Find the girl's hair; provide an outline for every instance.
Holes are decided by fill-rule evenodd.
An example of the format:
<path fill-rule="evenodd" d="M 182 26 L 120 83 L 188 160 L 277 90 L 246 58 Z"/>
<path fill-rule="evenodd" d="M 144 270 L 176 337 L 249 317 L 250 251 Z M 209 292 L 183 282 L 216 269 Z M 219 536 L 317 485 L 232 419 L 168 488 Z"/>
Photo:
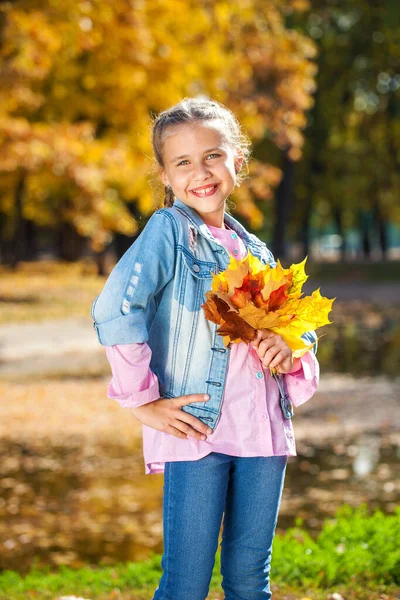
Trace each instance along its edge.
<path fill-rule="evenodd" d="M 181 124 L 203 123 L 210 124 L 219 129 L 221 133 L 232 148 L 240 148 L 243 154 L 243 161 L 237 176 L 236 184 L 240 183 L 246 175 L 251 143 L 247 135 L 243 133 L 240 124 L 232 111 L 222 104 L 214 100 L 195 98 L 184 98 L 181 102 L 162 112 L 153 120 L 152 139 L 153 151 L 158 164 L 164 169 L 163 152 L 163 146 L 168 129 Z M 165 186 L 164 206 L 169 207 L 174 204 L 174 195 L 170 186 Z"/>

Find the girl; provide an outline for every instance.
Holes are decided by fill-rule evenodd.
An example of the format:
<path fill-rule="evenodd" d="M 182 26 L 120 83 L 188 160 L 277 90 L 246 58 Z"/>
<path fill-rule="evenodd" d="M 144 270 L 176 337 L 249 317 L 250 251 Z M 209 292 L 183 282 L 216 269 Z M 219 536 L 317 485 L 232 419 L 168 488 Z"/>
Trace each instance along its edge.
<path fill-rule="evenodd" d="M 108 395 L 130 409 L 143 427 L 143 449 L 146 474 L 164 472 L 163 524 L 164 532 L 163 574 L 152 600 L 203 600 L 207 597 L 223 517 L 221 560 L 222 583 L 226 600 L 266 600 L 271 598 L 269 579 L 271 550 L 283 485 L 287 458 L 296 454 L 290 408 L 284 402 L 285 388 L 294 405 L 300 405 L 312 396 L 318 385 L 318 364 L 313 351 L 293 361 L 291 351 L 281 337 L 267 330 L 260 330 L 252 345 L 233 344 L 226 350 L 215 325 L 207 320 L 201 307 L 211 286 L 212 274 L 226 269 L 231 255 L 242 259 L 248 251 L 265 263 L 275 264 L 272 255 L 263 242 L 248 231 L 226 211 L 227 198 L 241 179 L 249 157 L 249 144 L 232 112 L 216 101 L 188 98 L 160 114 L 154 122 L 152 140 L 160 177 L 165 187 L 164 207 L 153 214 L 140 235 L 112 271 L 102 291 L 93 304 L 92 315 L 100 342 L 105 345 L 112 372 Z M 277 381 L 271 377 L 269 367 L 278 367 L 281 374 Z M 315 342 L 316 335 L 311 331 L 307 338 Z"/>

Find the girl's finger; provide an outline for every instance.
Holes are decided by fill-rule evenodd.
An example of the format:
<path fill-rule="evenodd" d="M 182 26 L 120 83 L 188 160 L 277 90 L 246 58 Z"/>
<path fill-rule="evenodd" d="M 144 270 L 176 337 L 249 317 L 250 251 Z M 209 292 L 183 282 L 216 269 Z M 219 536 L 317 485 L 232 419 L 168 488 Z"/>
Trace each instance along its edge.
<path fill-rule="evenodd" d="M 271 365 L 270 366 L 271 361 L 273 361 L 279 353 L 280 349 L 274 345 L 274 346 L 267 351 L 262 359 L 261 359 L 264 366 L 266 367 L 270 367 Z"/>
<path fill-rule="evenodd" d="M 285 358 L 288 358 L 285 352 L 286 351 L 281 350 L 270 363 L 268 367 L 273 368 L 280 364 Z"/>
<path fill-rule="evenodd" d="M 210 428 L 199 419 L 179 409 L 179 414 L 178 419 L 186 423 L 192 427 L 196 430 L 205 434 L 212 434 L 212 429 Z"/>
<path fill-rule="evenodd" d="M 255 338 L 252 340 L 251 344 L 256 348 L 258 347 L 260 342 L 262 339 L 262 332 L 261 330 L 257 330 Z"/>
<path fill-rule="evenodd" d="M 261 351 L 265 354 L 269 349 L 274 347 L 276 344 L 275 345 L 275 340 L 272 338 L 269 337 L 262 340 L 259 345 L 259 350 Z M 279 348 L 277 348 L 277 353 L 279 350 Z"/>
<path fill-rule="evenodd" d="M 164 432 L 175 436 L 176 437 L 184 439 L 187 439 L 187 435 L 176 428 L 170 425 L 169 425 L 165 428 Z"/>
<path fill-rule="evenodd" d="M 195 439 L 200 439 L 205 440 L 207 436 L 191 426 L 180 419 L 175 419 L 173 427 L 181 433 L 183 433 L 183 437 L 187 438 L 191 437 Z"/>

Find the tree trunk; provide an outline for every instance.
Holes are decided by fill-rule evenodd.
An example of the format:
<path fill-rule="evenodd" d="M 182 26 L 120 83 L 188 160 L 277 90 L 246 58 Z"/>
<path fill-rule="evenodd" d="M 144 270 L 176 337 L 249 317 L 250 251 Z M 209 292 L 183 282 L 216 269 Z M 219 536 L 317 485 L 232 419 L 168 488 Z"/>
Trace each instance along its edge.
<path fill-rule="evenodd" d="M 70 223 L 62 221 L 59 224 L 57 232 L 57 238 L 58 256 L 63 260 L 70 262 L 72 262 L 80 259 L 86 246 L 86 240 L 80 236 L 78 234 Z"/>
<path fill-rule="evenodd" d="M 336 230 L 341 239 L 340 250 L 340 257 L 343 262 L 346 257 L 346 247 L 344 231 L 343 225 L 343 221 L 342 206 L 334 206 L 333 213 L 336 226 Z"/>
<path fill-rule="evenodd" d="M 362 250 L 364 258 L 370 260 L 371 256 L 371 242 L 370 238 L 371 222 L 371 213 L 362 212 L 360 215 L 360 224 L 361 242 Z"/>
<path fill-rule="evenodd" d="M 127 236 L 123 234 L 119 233 L 115 233 L 113 243 L 113 245 L 118 261 L 133 243 L 140 233 L 141 228 L 135 235 L 131 236 Z M 130 202 L 126 204 L 129 211 L 134 218 L 137 222 L 141 220 L 141 215 L 137 207 L 137 202 Z"/>
<path fill-rule="evenodd" d="M 24 219 L 25 242 L 24 247 L 24 260 L 31 261 L 36 259 L 37 255 L 37 229 L 35 224 L 33 221 Z"/>
<path fill-rule="evenodd" d="M 387 225 L 382 211 L 379 205 L 377 203 L 374 208 L 374 215 L 375 227 L 378 234 L 378 238 L 380 249 L 382 253 L 382 259 L 385 260 L 387 259 L 388 244 Z"/>
<path fill-rule="evenodd" d="M 295 164 L 290 158 L 286 149 L 282 158 L 282 167 L 283 175 L 280 183 L 277 189 L 275 197 L 275 213 L 276 217 L 274 230 L 273 247 L 273 251 L 276 258 L 285 258 L 287 253 L 286 240 L 286 230 L 292 204 L 293 191 L 295 175 Z"/>
<path fill-rule="evenodd" d="M 100 252 L 96 252 L 94 257 L 97 268 L 97 275 L 100 276 L 106 276 L 108 275 L 106 265 L 107 249 L 104 249 L 104 250 Z"/>
<path fill-rule="evenodd" d="M 25 254 L 25 237 L 23 211 L 23 204 L 25 188 L 25 183 L 26 173 L 22 169 L 20 172 L 15 191 L 14 216 L 14 231 L 11 243 L 9 262 L 10 266 L 15 269 Z"/>
<path fill-rule="evenodd" d="M 304 256 L 309 256 L 311 247 L 310 232 L 310 227 L 312 211 L 312 196 L 310 191 L 306 205 L 306 207 L 303 218 L 301 228 L 301 241 L 303 245 L 303 250 Z"/>

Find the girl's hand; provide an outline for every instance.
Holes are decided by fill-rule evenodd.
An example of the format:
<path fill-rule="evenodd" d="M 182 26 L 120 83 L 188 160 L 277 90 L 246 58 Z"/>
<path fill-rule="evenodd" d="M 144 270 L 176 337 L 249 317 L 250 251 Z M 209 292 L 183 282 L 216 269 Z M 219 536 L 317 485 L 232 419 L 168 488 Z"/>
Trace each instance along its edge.
<path fill-rule="evenodd" d="M 257 353 L 264 367 L 275 368 L 282 373 L 286 373 L 290 372 L 293 366 L 293 362 L 292 351 L 280 335 L 273 332 L 267 329 L 261 329 L 257 331 L 257 337 L 251 342 Z"/>
<path fill-rule="evenodd" d="M 212 430 L 199 419 L 181 410 L 181 407 L 187 404 L 195 402 L 204 402 L 211 398 L 206 394 L 191 394 L 173 398 L 162 398 L 131 409 L 134 417 L 142 423 L 157 430 L 174 435 L 179 438 L 187 439 L 190 435 L 192 438 L 206 440 L 206 434 L 211 434 Z"/>

